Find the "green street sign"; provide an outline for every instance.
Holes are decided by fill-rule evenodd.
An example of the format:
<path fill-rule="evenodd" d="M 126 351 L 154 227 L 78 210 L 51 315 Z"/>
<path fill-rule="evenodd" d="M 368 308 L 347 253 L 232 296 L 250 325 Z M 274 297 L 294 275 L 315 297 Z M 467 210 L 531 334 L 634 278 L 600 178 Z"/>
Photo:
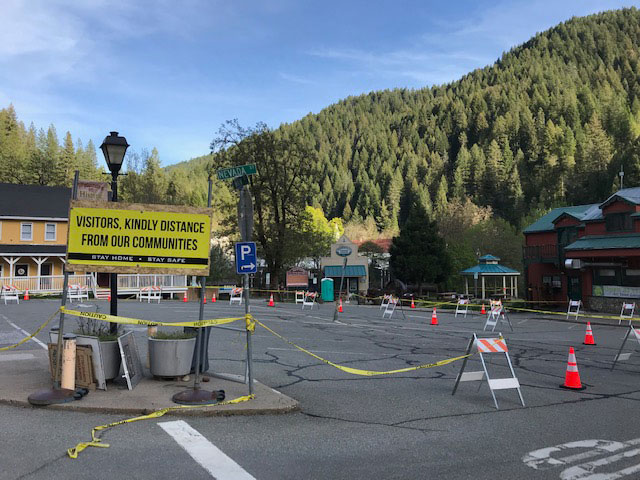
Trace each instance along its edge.
<path fill-rule="evenodd" d="M 220 180 L 225 180 L 246 175 L 250 175 L 257 174 L 257 169 L 256 164 L 249 164 L 245 165 L 237 166 L 221 169 L 217 171 L 217 178 Z"/>

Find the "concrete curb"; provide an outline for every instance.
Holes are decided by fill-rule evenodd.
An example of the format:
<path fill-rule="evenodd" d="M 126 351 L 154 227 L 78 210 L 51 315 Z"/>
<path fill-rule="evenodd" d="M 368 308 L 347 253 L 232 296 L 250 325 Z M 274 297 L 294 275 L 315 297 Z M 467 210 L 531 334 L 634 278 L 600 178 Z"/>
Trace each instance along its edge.
<path fill-rule="evenodd" d="M 26 408 L 44 408 L 52 410 L 125 415 L 143 415 L 165 408 L 178 406 L 170 400 L 174 394 L 193 387 L 193 382 L 173 381 L 165 381 L 144 377 L 133 390 L 121 389 L 109 383 L 106 391 L 98 390 L 91 391 L 83 399 L 63 404 L 52 405 L 45 407 L 35 407 L 28 403 L 28 396 L 37 391 L 51 387 L 51 382 L 47 357 L 45 350 L 19 350 L 24 354 L 30 354 L 31 358 L 14 361 L 2 361 L 3 367 L 0 371 L 0 404 Z M 216 416 L 282 414 L 299 411 L 300 407 L 297 401 L 259 382 L 254 381 L 254 399 L 243 403 L 218 406 L 214 405 L 191 409 L 169 411 L 165 415 L 182 416 Z M 212 376 L 209 382 L 201 382 L 202 390 L 225 390 L 226 400 L 231 400 L 248 394 L 248 385 Z"/>

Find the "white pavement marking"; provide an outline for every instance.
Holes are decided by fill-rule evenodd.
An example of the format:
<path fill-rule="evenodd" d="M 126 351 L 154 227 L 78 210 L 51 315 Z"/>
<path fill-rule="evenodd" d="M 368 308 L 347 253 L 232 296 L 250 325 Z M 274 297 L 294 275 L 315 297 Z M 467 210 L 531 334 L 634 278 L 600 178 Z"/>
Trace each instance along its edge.
<path fill-rule="evenodd" d="M 255 480 L 255 478 L 248 473 L 228 456 L 209 441 L 185 421 L 179 420 L 180 421 L 162 422 L 157 424 L 167 433 L 200 465 L 217 480 Z"/>
<path fill-rule="evenodd" d="M 518 321 L 518 325 L 528 322 L 528 319 L 525 319 L 519 322 Z"/>
<path fill-rule="evenodd" d="M 640 444 L 640 437 L 626 442 L 621 442 L 597 439 L 571 442 L 530 452 L 522 458 L 523 462 L 530 467 L 539 470 L 545 470 L 557 467 L 570 467 L 564 469 L 559 476 L 561 480 L 614 480 L 628 477 L 637 478 L 636 474 L 640 472 L 640 464 L 627 466 L 630 458 L 640 456 L 640 449 L 636 448 L 620 452 L 621 451 Z M 615 472 L 607 471 L 597 472 L 598 467 L 606 467 L 622 460 L 625 461 L 624 468 Z M 579 453 L 563 457 L 558 455 L 572 449 L 577 449 Z M 599 459 L 572 466 L 570 464 L 584 461 L 590 458 L 609 455 Z M 591 450 L 584 451 L 585 448 L 591 448 Z M 557 457 L 552 457 L 553 453 Z"/>
<path fill-rule="evenodd" d="M 8 319 L 5 315 L 1 314 L 0 314 L 10 325 L 22 333 L 26 336 L 32 335 L 28 332 L 19 327 Z M 42 347 L 43 349 L 48 350 L 48 347 L 42 342 L 35 337 L 32 337 L 31 340 L 32 340 Z"/>
<path fill-rule="evenodd" d="M 7 354 L 4 353 L 0 354 L 0 362 L 5 361 L 25 360 L 34 358 L 34 355 L 29 353 L 19 353 Z"/>

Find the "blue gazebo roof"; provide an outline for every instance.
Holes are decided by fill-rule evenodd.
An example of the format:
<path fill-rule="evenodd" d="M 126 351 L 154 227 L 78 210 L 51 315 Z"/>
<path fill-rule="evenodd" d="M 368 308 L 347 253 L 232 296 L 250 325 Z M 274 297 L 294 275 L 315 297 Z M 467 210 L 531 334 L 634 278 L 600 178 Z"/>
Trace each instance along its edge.
<path fill-rule="evenodd" d="M 469 268 L 460 272 L 463 275 L 475 275 L 475 274 L 491 276 L 516 275 L 520 275 L 520 272 L 505 266 L 498 263 L 500 258 L 490 254 L 482 255 L 478 260 L 480 262 L 475 266 Z"/>
<path fill-rule="evenodd" d="M 481 275 L 520 275 L 520 272 L 500 264 L 480 264 L 469 268 L 460 272 L 463 275 L 473 275 L 477 273 Z"/>

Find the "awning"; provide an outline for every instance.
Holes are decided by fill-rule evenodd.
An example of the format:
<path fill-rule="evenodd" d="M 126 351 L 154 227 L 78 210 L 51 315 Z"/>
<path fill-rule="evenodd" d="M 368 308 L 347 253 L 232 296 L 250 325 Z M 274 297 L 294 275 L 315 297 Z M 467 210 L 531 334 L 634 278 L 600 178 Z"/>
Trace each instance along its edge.
<path fill-rule="evenodd" d="M 344 271 L 344 277 L 366 277 L 366 268 L 362 265 L 347 265 Z M 343 266 L 324 266 L 324 273 L 325 277 L 342 277 Z"/>
<path fill-rule="evenodd" d="M 48 245 L 36 245 L 28 244 L 30 245 L 16 244 L 0 244 L 0 255 L 15 256 L 66 256 L 66 245 L 62 244 Z"/>
<path fill-rule="evenodd" d="M 604 250 L 611 249 L 636 249 L 640 248 L 640 235 L 636 234 L 628 234 L 624 235 L 590 236 L 586 236 L 579 238 L 574 242 L 566 247 L 564 251 Z"/>

